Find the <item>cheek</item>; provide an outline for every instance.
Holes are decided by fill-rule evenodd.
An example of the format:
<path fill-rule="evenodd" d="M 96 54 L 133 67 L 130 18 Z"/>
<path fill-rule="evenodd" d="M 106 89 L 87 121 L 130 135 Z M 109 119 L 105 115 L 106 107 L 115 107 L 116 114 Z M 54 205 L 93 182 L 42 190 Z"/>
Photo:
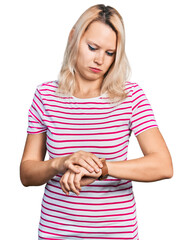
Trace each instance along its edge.
<path fill-rule="evenodd" d="M 107 70 L 108 70 L 110 66 L 111 66 L 114 61 L 114 58 L 109 59 L 109 56 L 106 62 L 106 64 Z"/>
<path fill-rule="evenodd" d="M 92 62 L 93 57 L 93 53 L 89 50 L 87 46 L 82 47 L 84 46 L 82 46 L 80 49 L 78 59 L 79 63 L 81 64 L 85 63 L 85 64 L 90 62 L 91 60 Z"/>

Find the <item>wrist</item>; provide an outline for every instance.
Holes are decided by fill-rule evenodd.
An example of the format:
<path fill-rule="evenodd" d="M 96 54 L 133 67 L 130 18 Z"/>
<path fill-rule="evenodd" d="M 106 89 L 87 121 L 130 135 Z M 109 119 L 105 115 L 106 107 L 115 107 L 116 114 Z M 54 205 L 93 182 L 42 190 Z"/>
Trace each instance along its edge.
<path fill-rule="evenodd" d="M 101 159 L 101 161 L 103 165 L 102 172 L 98 179 L 99 180 L 103 180 L 107 178 L 109 174 L 108 166 L 105 158 Z"/>
<path fill-rule="evenodd" d="M 53 169 L 58 173 L 55 174 L 60 173 L 64 173 L 66 170 L 64 164 L 64 163 L 67 158 L 68 157 L 60 157 L 52 159 L 51 158 L 52 163 L 51 165 Z"/>

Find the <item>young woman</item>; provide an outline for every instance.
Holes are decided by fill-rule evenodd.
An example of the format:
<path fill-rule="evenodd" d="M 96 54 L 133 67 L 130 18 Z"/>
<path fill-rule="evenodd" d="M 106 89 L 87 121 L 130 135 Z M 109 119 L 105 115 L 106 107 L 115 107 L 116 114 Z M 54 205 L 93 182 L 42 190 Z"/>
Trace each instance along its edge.
<path fill-rule="evenodd" d="M 146 182 L 169 178 L 171 178 L 173 173 L 171 157 L 164 140 L 157 126 L 152 109 L 143 91 L 137 83 L 132 83 L 128 81 L 130 69 L 125 52 L 125 39 L 123 22 L 119 13 L 112 7 L 101 5 L 96 5 L 85 11 L 80 17 L 70 32 L 63 63 L 58 80 L 42 84 L 37 87 L 32 104 L 29 111 L 29 122 L 28 133 L 20 168 L 21 180 L 24 186 L 41 185 L 46 183 L 42 204 L 41 217 L 39 227 L 39 239 L 71 239 L 75 240 L 82 239 L 138 239 L 138 231 L 134 196 L 132 190 L 132 180 Z M 144 156 L 136 159 L 128 160 L 127 153 L 129 140 L 132 130 L 136 136 Z M 48 151 L 50 159 L 44 162 L 46 150 Z"/>

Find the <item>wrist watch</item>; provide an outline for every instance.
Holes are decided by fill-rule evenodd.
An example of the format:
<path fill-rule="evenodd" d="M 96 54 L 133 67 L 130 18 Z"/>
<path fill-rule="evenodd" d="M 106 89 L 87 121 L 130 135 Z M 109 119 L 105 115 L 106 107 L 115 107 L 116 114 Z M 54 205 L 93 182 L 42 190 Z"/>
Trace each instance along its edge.
<path fill-rule="evenodd" d="M 108 168 L 106 163 L 106 159 L 105 158 L 101 158 L 103 159 L 100 159 L 103 165 L 102 172 L 101 176 L 97 179 L 99 180 L 103 180 L 107 178 L 108 176 Z"/>

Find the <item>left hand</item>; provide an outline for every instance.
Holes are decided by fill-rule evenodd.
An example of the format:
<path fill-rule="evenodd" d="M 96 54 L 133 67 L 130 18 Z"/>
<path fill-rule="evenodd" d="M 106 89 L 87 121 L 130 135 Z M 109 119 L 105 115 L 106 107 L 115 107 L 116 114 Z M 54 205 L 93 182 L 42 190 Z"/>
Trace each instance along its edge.
<path fill-rule="evenodd" d="M 98 173 L 94 172 L 91 173 L 89 172 L 84 168 L 77 165 L 76 167 L 79 169 L 80 173 L 74 173 L 72 170 L 68 169 L 61 178 L 60 180 L 60 184 L 62 189 L 64 193 L 69 194 L 69 191 L 71 191 L 78 195 L 79 195 L 79 191 L 81 190 L 81 186 L 84 186 L 92 183 L 101 176 L 102 172 L 101 168 Z"/>

